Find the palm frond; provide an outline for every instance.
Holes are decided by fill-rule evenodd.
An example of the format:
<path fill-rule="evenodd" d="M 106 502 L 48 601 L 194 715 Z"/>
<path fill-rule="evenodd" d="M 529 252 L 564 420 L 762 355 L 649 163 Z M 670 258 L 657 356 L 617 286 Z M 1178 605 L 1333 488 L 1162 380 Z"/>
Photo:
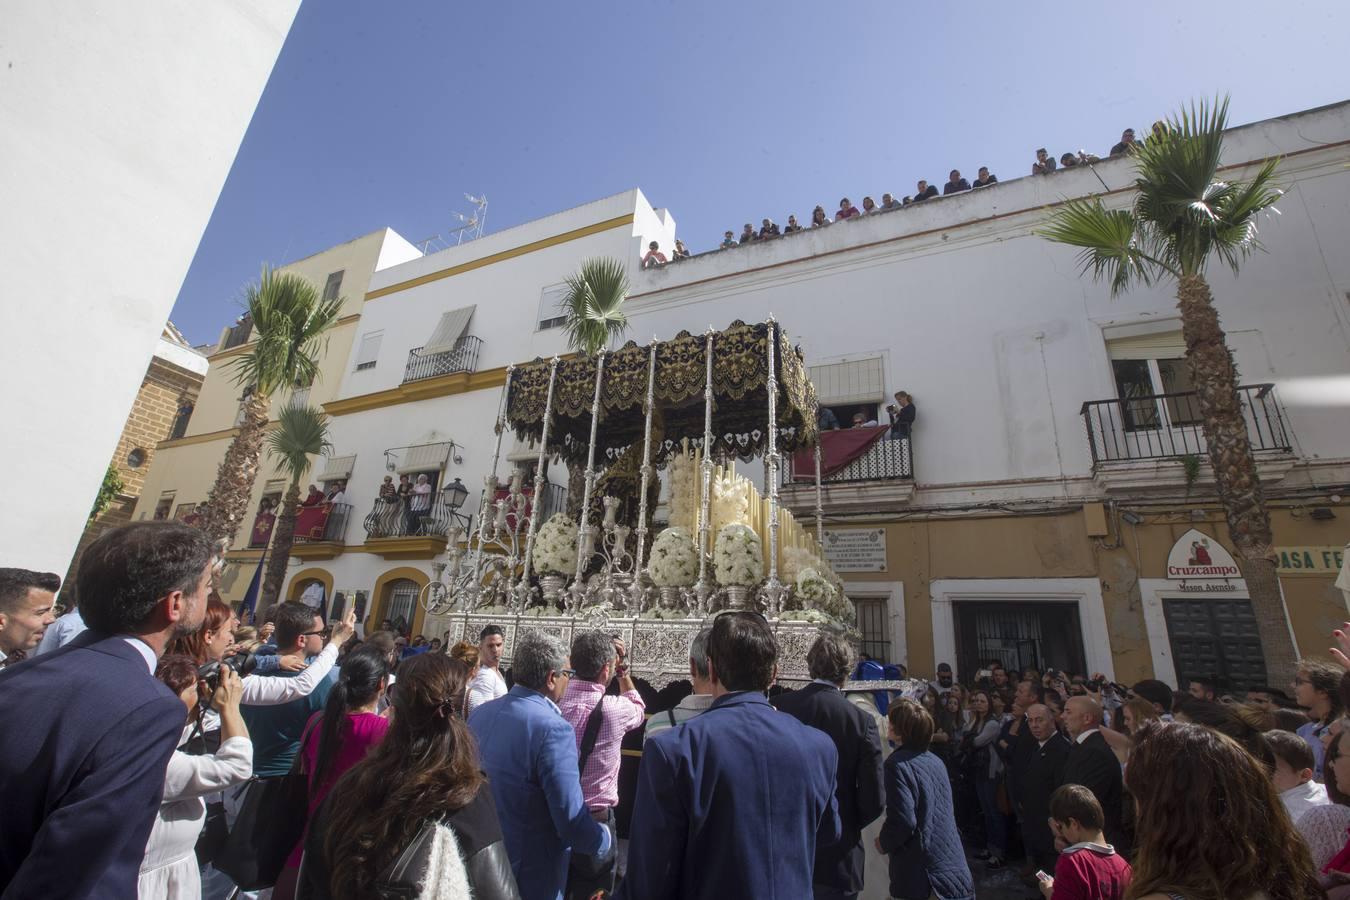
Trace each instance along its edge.
<path fill-rule="evenodd" d="M 251 385 L 264 396 L 270 396 L 283 386 L 312 383 L 319 376 L 319 364 L 327 348 L 327 332 L 340 316 L 343 300 L 339 297 L 324 299 L 316 286 L 303 277 L 290 273 L 279 273 L 265 265 L 259 283 L 249 287 L 245 296 L 253 325 L 253 343 L 248 352 L 233 360 L 236 381 L 242 385 Z"/>
<path fill-rule="evenodd" d="M 593 355 L 627 330 L 627 318 L 621 308 L 630 290 L 623 261 L 608 257 L 585 259 L 577 273 L 566 279 L 568 292 L 559 302 L 558 307 L 564 318 L 563 328 L 570 347 L 574 350 Z"/>
<path fill-rule="evenodd" d="M 1082 271 L 1109 283 L 1113 295 L 1123 292 L 1134 281 L 1150 285 L 1164 264 L 1149 256 L 1141 244 L 1136 217 L 1128 210 L 1108 210 L 1098 198 L 1068 201 L 1053 214 L 1047 225 L 1036 233 L 1052 241 L 1081 248 L 1078 258 Z"/>
<path fill-rule="evenodd" d="M 268 454 L 278 460 L 281 466 L 291 477 L 293 483 L 302 479 L 309 466 L 311 456 L 320 455 L 332 449 L 328 434 L 328 417 L 319 409 L 308 406 L 286 406 L 278 416 L 279 426 L 267 436 Z"/>

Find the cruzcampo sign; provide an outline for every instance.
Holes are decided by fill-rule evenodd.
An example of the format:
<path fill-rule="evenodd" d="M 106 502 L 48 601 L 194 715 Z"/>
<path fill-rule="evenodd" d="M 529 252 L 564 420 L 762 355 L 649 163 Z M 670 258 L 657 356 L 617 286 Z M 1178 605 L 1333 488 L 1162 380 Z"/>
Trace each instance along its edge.
<path fill-rule="evenodd" d="M 1190 529 L 1176 542 L 1169 553 L 1167 564 L 1167 578 L 1175 580 L 1207 580 L 1240 578 L 1240 571 L 1232 556 L 1214 539 L 1195 529 Z"/>

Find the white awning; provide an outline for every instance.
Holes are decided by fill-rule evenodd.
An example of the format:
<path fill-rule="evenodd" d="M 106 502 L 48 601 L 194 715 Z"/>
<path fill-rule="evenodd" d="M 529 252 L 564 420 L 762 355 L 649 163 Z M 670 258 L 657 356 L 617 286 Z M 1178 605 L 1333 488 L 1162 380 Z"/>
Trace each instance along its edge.
<path fill-rule="evenodd" d="M 397 474 L 407 474 L 430 471 L 441 471 L 446 464 L 452 444 L 448 442 L 442 442 L 413 446 L 409 447 L 404 451 L 397 467 Z"/>
<path fill-rule="evenodd" d="M 823 406 L 827 405 L 882 401 L 885 397 L 883 361 L 880 356 L 818 365 L 809 367 L 808 376 L 816 390 L 819 403 Z"/>
<path fill-rule="evenodd" d="M 463 308 L 452 310 L 443 314 L 436 328 L 424 346 L 421 352 L 423 356 L 452 351 L 467 327 L 476 307 L 473 305 Z"/>
<path fill-rule="evenodd" d="M 284 479 L 266 480 L 263 492 L 264 496 L 275 494 L 284 494 L 289 483 Z"/>
<path fill-rule="evenodd" d="M 327 460 L 321 472 L 314 480 L 318 482 L 326 482 L 336 480 L 346 480 L 350 478 L 354 467 L 356 455 L 338 457 L 332 457 Z"/>

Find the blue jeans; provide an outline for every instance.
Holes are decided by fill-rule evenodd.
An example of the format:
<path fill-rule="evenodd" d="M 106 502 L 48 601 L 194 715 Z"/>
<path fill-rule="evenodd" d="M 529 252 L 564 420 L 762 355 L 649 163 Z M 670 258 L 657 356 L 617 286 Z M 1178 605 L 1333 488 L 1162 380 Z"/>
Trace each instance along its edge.
<path fill-rule="evenodd" d="M 1007 827 L 1006 818 L 999 808 L 997 800 L 997 791 L 1000 778 L 989 779 L 986 775 L 976 778 L 976 791 L 985 822 L 988 849 L 992 855 L 1002 857 L 1007 851 Z"/>

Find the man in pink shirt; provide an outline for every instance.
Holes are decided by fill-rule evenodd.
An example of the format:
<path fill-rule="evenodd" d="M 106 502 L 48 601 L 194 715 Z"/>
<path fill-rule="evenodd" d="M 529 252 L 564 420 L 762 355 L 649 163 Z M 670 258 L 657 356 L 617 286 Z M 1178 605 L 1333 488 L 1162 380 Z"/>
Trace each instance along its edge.
<path fill-rule="evenodd" d="M 628 671 L 623 640 L 598 631 L 582 631 L 573 638 L 570 660 L 575 673 L 558 704 L 563 716 L 572 725 L 577 737 L 578 763 L 583 799 L 593 818 L 608 828 L 614 838 L 614 808 L 618 803 L 618 781 L 621 743 L 626 733 L 641 726 L 645 718 L 645 706 Z M 611 854 L 603 864 L 597 865 L 593 858 L 574 853 L 571 859 L 567 896 L 587 900 L 598 891 L 613 892 L 617 854 Z M 606 696 L 606 686 L 613 675 L 618 676 L 620 695 Z"/>

